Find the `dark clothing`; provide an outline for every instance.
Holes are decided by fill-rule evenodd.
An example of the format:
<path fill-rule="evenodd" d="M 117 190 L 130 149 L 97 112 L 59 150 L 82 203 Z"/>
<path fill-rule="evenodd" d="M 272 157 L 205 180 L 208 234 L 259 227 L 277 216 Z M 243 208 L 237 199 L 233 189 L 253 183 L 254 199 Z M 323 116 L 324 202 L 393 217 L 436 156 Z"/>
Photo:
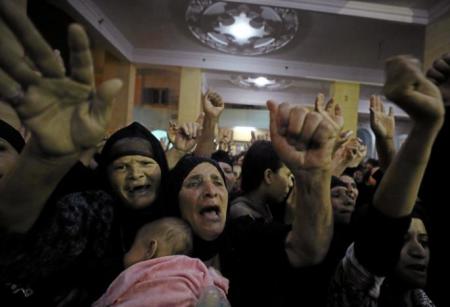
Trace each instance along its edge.
<path fill-rule="evenodd" d="M 449 199 L 449 182 L 448 177 L 450 168 L 449 164 L 450 148 L 448 145 L 450 138 L 450 105 L 445 106 L 445 119 L 444 124 L 437 137 L 434 143 L 429 162 L 423 179 L 419 196 L 424 202 L 430 215 L 430 226 L 429 230 L 430 238 L 430 249 L 431 253 L 427 291 L 437 306 L 450 306 L 450 298 L 447 284 L 442 282 L 442 280 L 447 280 L 450 269 L 450 265 L 448 259 L 450 259 L 450 251 L 448 247 L 448 217 L 450 216 Z"/>
<path fill-rule="evenodd" d="M 0 232 L 0 273 L 1 297 L 3 306 L 54 306 L 72 289 L 89 282 L 105 253 L 109 244 L 113 214 L 113 200 L 109 195 L 101 191 L 90 191 L 67 195 L 53 206 L 49 206 L 33 226 L 26 234 Z"/>
<path fill-rule="evenodd" d="M 230 280 L 229 299 L 232 307 L 247 306 L 279 306 L 283 304 L 288 279 L 286 278 L 292 269 L 285 251 L 286 236 L 292 227 L 275 222 L 266 223 L 261 219 L 253 219 L 249 217 L 241 217 L 229 222 L 227 226 L 224 238 L 219 253 L 222 274 Z"/>
<path fill-rule="evenodd" d="M 346 224 L 338 224 L 334 226 L 334 231 L 329 250 L 325 258 L 320 264 L 302 269 L 296 269 L 291 276 L 292 279 L 289 284 L 289 288 L 287 291 L 288 298 L 284 306 L 294 306 L 299 305 L 299 292 L 301 292 L 301 306 L 307 306 L 322 307 L 326 306 L 328 289 L 329 285 L 339 263 L 344 256 L 347 249 L 354 239 L 352 228 Z"/>
<path fill-rule="evenodd" d="M 367 206 L 372 203 L 373 197 L 380 183 L 383 176 L 384 176 L 384 172 L 380 169 L 378 169 L 370 176 L 375 179 L 376 183 L 374 186 L 366 184 L 366 182 L 368 178 L 365 178 L 363 182 L 358 184 L 357 185 L 357 186 L 359 193 L 356 204 L 356 208 Z M 366 177 L 369 175 L 367 173 Z"/>
<path fill-rule="evenodd" d="M 383 214 L 374 207 L 370 206 L 366 215 L 361 218 L 356 224 L 355 241 L 349 248 L 345 256 L 338 266 L 335 274 L 330 285 L 330 291 L 328 299 L 328 306 L 363 306 L 372 307 L 381 306 L 380 301 L 380 288 L 386 275 L 393 270 L 399 258 L 401 249 L 404 243 L 404 237 L 411 222 L 411 216 L 407 216 L 399 218 L 392 218 Z"/>

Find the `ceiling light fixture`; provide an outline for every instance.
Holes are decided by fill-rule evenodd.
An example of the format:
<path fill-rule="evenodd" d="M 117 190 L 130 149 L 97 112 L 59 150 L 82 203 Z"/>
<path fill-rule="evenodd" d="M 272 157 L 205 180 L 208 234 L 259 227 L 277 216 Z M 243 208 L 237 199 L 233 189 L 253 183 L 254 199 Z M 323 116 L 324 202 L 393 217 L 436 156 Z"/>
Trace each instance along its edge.
<path fill-rule="evenodd" d="M 207 45 L 213 48 L 227 53 L 247 55 L 257 55 L 269 53 L 284 46 L 293 39 L 298 29 L 298 20 L 296 11 L 291 9 L 226 2 L 210 0 L 191 0 L 186 12 L 186 20 L 189 28 L 195 37 Z"/>
<path fill-rule="evenodd" d="M 242 75 L 234 75 L 230 77 L 230 82 L 238 86 L 245 88 L 249 88 L 271 90 L 280 90 L 285 89 L 291 86 L 292 82 L 291 80 L 273 77 L 262 76 Z"/>

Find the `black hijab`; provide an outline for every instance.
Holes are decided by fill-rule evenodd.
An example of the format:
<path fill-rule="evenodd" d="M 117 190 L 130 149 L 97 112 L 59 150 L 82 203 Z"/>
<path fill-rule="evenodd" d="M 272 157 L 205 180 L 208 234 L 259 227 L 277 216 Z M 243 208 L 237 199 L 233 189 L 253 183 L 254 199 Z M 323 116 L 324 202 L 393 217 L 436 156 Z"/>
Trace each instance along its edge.
<path fill-rule="evenodd" d="M 116 209 L 117 219 L 121 226 L 121 232 L 123 248 L 127 251 L 132 244 L 135 235 L 137 231 L 142 225 L 159 218 L 163 216 L 163 209 L 167 193 L 168 173 L 168 166 L 164 151 L 159 141 L 147 128 L 136 122 L 135 122 L 121 129 L 114 133 L 106 142 L 99 157 L 99 165 L 98 169 L 101 177 L 106 185 L 105 189 L 109 191 L 112 195 L 115 195 L 110 186 L 107 171 L 107 167 L 115 160 L 121 157 L 129 155 L 140 155 L 150 157 L 157 162 L 161 170 L 161 179 L 159 188 L 156 199 L 149 207 L 141 209 L 134 209 L 125 207 L 119 201 Z"/>
<path fill-rule="evenodd" d="M 169 179 L 169 193 L 168 202 L 166 208 L 167 215 L 181 218 L 179 199 L 179 193 L 181 189 L 183 181 L 196 166 L 202 163 L 208 163 L 214 166 L 218 170 L 222 177 L 225 184 L 226 184 L 225 176 L 221 168 L 216 161 L 208 158 L 198 157 L 190 155 L 184 156 L 170 172 Z M 193 241 L 194 249 L 193 256 L 202 260 L 208 260 L 218 253 L 224 242 L 224 238 L 225 228 L 221 235 L 213 241 L 205 241 L 194 233 L 193 234 L 194 239 Z M 227 210 L 228 215 L 229 210 Z"/>

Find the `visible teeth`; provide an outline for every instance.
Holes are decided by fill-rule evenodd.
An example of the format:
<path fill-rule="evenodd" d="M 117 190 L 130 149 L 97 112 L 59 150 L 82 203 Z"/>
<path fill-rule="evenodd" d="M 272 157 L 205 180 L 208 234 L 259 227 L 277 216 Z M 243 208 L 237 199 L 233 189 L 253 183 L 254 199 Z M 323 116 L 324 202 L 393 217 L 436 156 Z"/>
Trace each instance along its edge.
<path fill-rule="evenodd" d="M 137 193 L 146 192 L 149 188 L 151 186 L 147 185 L 142 185 L 144 186 L 137 186 L 129 188 L 128 192 L 129 191 L 131 193 Z"/>

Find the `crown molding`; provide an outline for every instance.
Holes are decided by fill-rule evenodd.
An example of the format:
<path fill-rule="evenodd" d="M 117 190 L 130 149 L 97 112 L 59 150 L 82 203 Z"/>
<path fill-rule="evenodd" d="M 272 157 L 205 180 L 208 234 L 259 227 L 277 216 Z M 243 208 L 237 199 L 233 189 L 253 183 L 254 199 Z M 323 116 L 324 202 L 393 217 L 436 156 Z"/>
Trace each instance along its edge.
<path fill-rule="evenodd" d="M 67 0 L 67 3 L 79 14 L 93 27 L 123 56 L 129 60 L 133 52 L 133 46 L 125 37 L 114 25 L 113 23 L 92 0 Z"/>
<path fill-rule="evenodd" d="M 450 2 L 447 0 L 442 0 L 432 7 L 429 12 L 429 23 L 432 23 L 437 20 L 437 19 L 450 11 Z"/>
<path fill-rule="evenodd" d="M 283 77 L 293 77 L 320 80 L 350 82 L 356 82 L 371 85 L 380 86 L 384 81 L 384 71 L 380 69 L 373 69 L 320 64 L 295 61 L 291 61 L 272 59 L 260 57 L 243 57 L 230 55 L 220 54 L 149 49 L 135 49 L 131 59 L 132 62 L 142 66 L 147 64 L 192 67 L 206 69 L 246 73 L 265 74 Z"/>
<path fill-rule="evenodd" d="M 393 21 L 397 22 L 418 24 L 425 25 L 429 23 L 429 14 L 427 10 L 416 9 L 412 9 L 408 7 L 380 4 L 357 1 L 329 0 L 330 1 L 318 0 L 279 0 L 275 2 L 271 0 L 238 0 L 242 3 L 254 4 L 270 6 L 274 6 L 290 8 L 304 10 L 342 15 Z M 237 2 L 232 0 L 221 0 L 227 2 Z"/>

